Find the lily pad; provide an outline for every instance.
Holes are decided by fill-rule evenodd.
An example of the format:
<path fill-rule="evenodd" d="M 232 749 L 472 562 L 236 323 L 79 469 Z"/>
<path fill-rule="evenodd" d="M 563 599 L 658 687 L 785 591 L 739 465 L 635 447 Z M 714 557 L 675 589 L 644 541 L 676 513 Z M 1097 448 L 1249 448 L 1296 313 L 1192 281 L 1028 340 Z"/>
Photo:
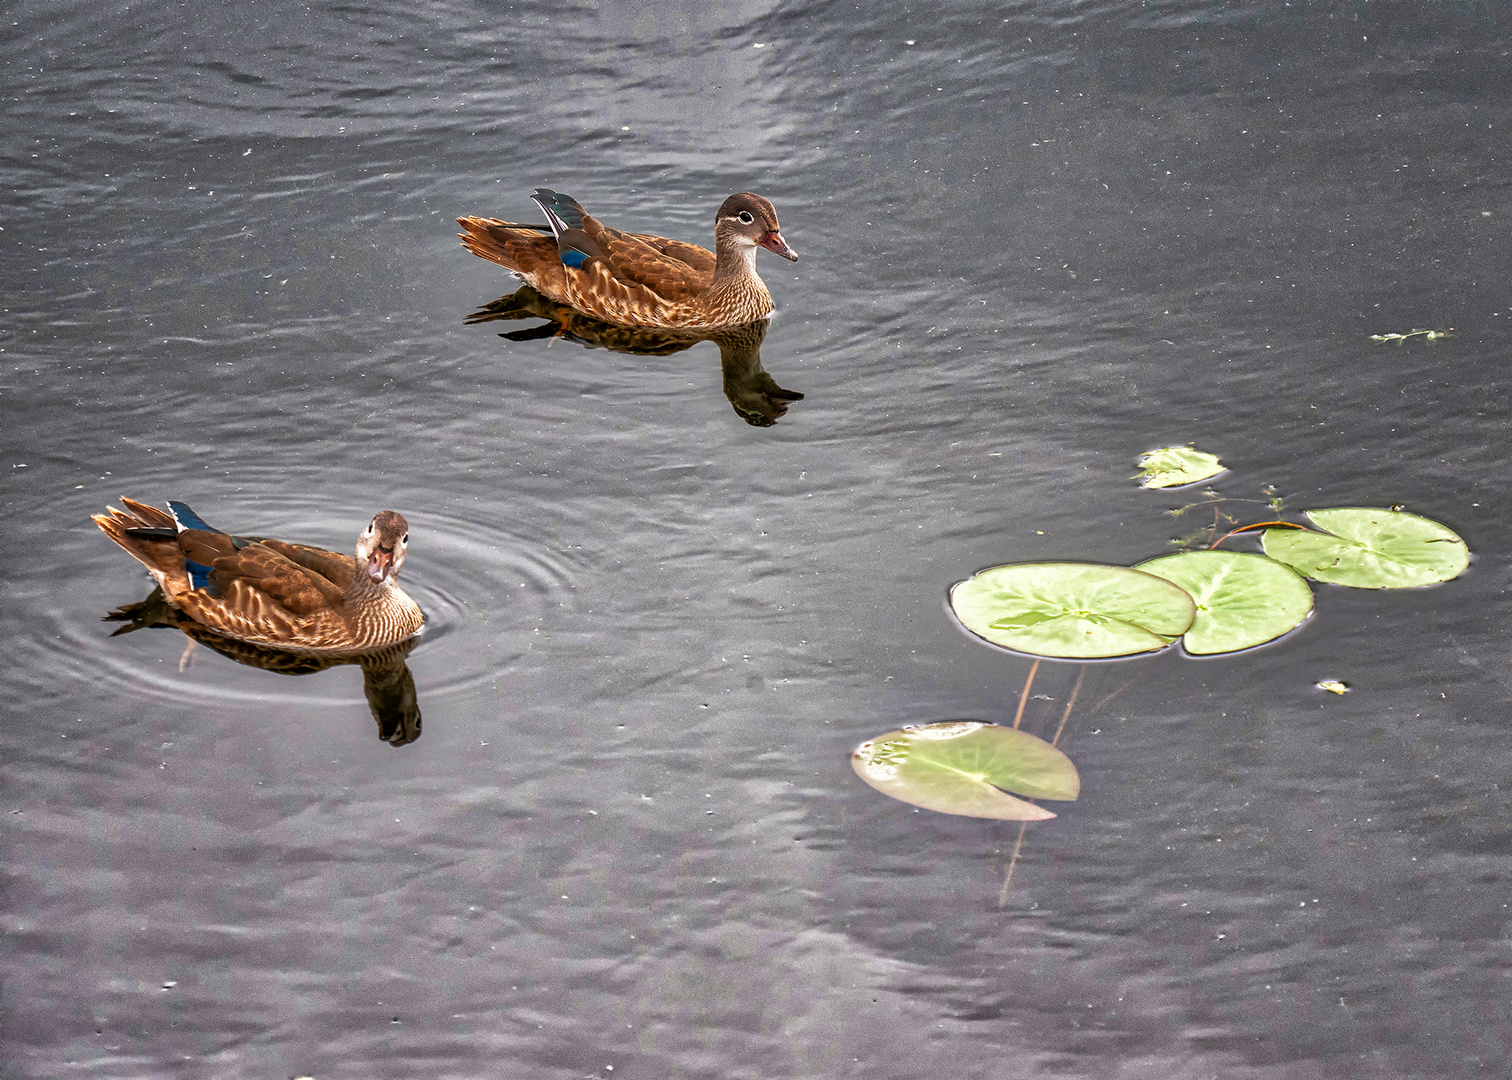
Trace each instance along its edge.
<path fill-rule="evenodd" d="M 1137 476 L 1144 488 L 1164 488 L 1184 486 L 1212 478 L 1225 470 L 1217 456 L 1197 450 L 1190 446 L 1158 448 L 1142 455 L 1138 462 L 1141 471 Z"/>
<path fill-rule="evenodd" d="M 1197 610 L 1187 591 L 1161 577 L 1124 567 L 1077 563 L 1025 563 L 990 568 L 952 587 L 950 601 L 956 616 L 968 630 L 994 644 L 1031 655 L 1076 659 L 1106 658 L 1162 650 L 1189 628 Z"/>
<path fill-rule="evenodd" d="M 1043 740 L 1015 729 L 971 721 L 951 721 L 903 728 L 864 742 L 852 753 L 853 770 L 868 784 L 887 795 L 916 806 L 945 813 L 1003 820 L 1044 820 L 1057 816 L 1044 808 L 1008 794 L 1008 790 L 1033 798 L 1073 800 L 1079 796 L 1079 776 L 1069 757 Z"/>
<path fill-rule="evenodd" d="M 1415 514 L 1381 508 L 1335 508 L 1307 512 L 1307 516 L 1323 533 L 1286 529 L 1266 529 L 1261 546 L 1270 557 L 1289 564 L 1304 575 L 1320 581 L 1359 588 L 1407 588 L 1449 581 L 1464 571 L 1469 562 L 1469 551 L 1463 540 L 1446 526 Z"/>
<path fill-rule="evenodd" d="M 1221 551 L 1195 551 L 1165 556 L 1139 564 L 1136 569 L 1165 578 L 1186 590 L 1196 601 L 1196 615 L 1182 642 L 1188 654 L 1203 655 L 1231 652 L 1266 643 L 1292 630 L 1306 619 L 1313 607 L 1312 589 L 1295 570 L 1264 555 Z"/>

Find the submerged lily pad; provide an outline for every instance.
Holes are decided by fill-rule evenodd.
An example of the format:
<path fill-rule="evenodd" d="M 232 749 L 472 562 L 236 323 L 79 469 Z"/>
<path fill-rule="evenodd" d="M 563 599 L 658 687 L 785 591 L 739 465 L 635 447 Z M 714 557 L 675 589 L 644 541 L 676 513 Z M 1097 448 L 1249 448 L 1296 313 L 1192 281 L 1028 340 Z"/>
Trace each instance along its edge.
<path fill-rule="evenodd" d="M 989 568 L 951 588 L 950 601 L 955 614 L 968 630 L 1001 647 L 1038 656 L 1079 659 L 1108 658 L 1164 649 L 1191 626 L 1197 609 L 1189 593 L 1163 578 L 1124 567 L 1077 563 L 1026 563 Z"/>
<path fill-rule="evenodd" d="M 866 783 L 892 797 L 920 807 L 946 813 L 1003 820 L 1045 820 L 1057 815 L 1006 792 L 1011 791 L 1033 798 L 1073 800 L 1079 796 L 1079 776 L 1069 757 L 1048 743 L 1020 730 L 972 721 L 952 721 L 903 728 L 861 743 L 852 754 L 853 769 Z"/>
<path fill-rule="evenodd" d="M 1198 656 L 1248 649 L 1279 637 L 1304 622 L 1313 607 L 1313 594 L 1305 580 L 1289 566 L 1260 554 L 1219 551 L 1193 551 L 1157 558 L 1137 565 L 1136 569 L 1165 578 L 1186 590 L 1196 601 L 1196 617 L 1182 639 L 1187 652 Z"/>
<path fill-rule="evenodd" d="M 1190 446 L 1158 448 L 1142 455 L 1138 462 L 1141 471 L 1137 476 L 1144 488 L 1160 488 L 1177 487 L 1197 483 L 1215 476 L 1224 471 L 1217 456 L 1197 450 Z"/>
<path fill-rule="evenodd" d="M 1469 551 L 1463 540 L 1446 526 L 1415 514 L 1381 508 L 1336 508 L 1307 512 L 1307 517 L 1325 533 L 1286 529 L 1267 529 L 1261 540 L 1268 556 L 1290 565 L 1304 575 L 1320 581 L 1359 588 L 1404 588 L 1440 583 L 1458 576 L 1469 564 Z"/>

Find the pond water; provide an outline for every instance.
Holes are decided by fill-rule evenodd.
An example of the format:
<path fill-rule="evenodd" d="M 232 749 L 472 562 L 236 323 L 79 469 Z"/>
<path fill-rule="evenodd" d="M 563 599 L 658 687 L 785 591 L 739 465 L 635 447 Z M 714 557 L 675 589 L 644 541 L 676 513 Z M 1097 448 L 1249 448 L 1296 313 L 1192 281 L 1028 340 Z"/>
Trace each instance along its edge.
<path fill-rule="evenodd" d="M 4 18 L 0 364 L 5 412 L 5 766 L 3 1077 L 39 1077 L 1275 1077 L 1501 1076 L 1512 1070 L 1512 787 L 1508 783 L 1507 491 L 1512 17 L 1502 4 L 1260 0 L 657 4 L 111 3 L 18 0 Z M 1061 744 L 1079 766 L 1083 795 L 1029 832 L 1003 896 L 1017 826 L 916 811 L 861 784 L 847 762 L 856 743 L 902 725 L 954 718 L 1011 723 L 1031 662 L 973 641 L 946 614 L 946 589 L 984 566 L 1038 558 L 1140 562 L 1207 521 L 1167 515 L 1197 495 L 1141 491 L 1130 478 L 1142 450 L 1189 441 L 1223 458 L 1225 509 L 1248 522 L 1312 507 L 1403 505 L 1458 530 L 1477 557 L 1464 577 L 1439 587 L 1378 593 L 1318 586 L 1314 618 L 1278 644 L 1233 657 L 1040 666 L 1024 717 L 1031 731 L 1056 726 L 1083 671 Z M 114 636 L 102 614 L 145 597 L 151 582 L 88 518 L 119 497 L 184 500 L 218 526 L 347 549 L 374 510 L 402 510 L 413 532 L 403 581 L 431 618 L 408 662 L 424 729 L 383 741 L 356 665 L 292 676 L 233 662 L 165 628 Z M 467 320 L 518 284 L 456 242 L 459 214 L 535 220 L 535 186 L 567 191 L 611 225 L 710 243 L 714 208 L 739 189 L 770 197 L 800 261 L 758 260 L 779 308 L 754 356 L 704 342 L 657 356 L 514 332 L 540 323 Z M 1371 334 L 1453 328 L 1444 340 L 1379 343 Z"/>

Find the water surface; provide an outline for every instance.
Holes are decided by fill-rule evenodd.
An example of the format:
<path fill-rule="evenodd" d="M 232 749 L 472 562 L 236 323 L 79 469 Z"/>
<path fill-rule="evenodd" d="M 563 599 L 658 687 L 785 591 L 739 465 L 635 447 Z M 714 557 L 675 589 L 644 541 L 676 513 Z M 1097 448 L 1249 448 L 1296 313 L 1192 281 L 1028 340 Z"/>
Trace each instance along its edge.
<path fill-rule="evenodd" d="M 101 5 L 39 0 L 13 5 L 5 30 L 0 393 L 7 403 L 4 639 L 13 717 L 6 727 L 5 1076 L 628 1077 L 1454 1077 L 1505 1073 L 1512 843 L 1505 772 L 1508 353 L 1508 21 L 1495 4 L 1158 3 L 609 5 Z M 1011 719 L 1030 663 L 972 642 L 944 614 L 946 588 L 986 565 L 1038 558 L 1141 561 L 1198 524 L 1165 515 L 1189 496 L 1143 492 L 1128 480 L 1141 450 L 1190 441 L 1223 457 L 1236 514 L 1262 513 L 1269 484 L 1294 508 L 1403 503 L 1460 531 L 1478 558 L 1443 588 L 1372 594 L 1322 587 L 1312 622 L 1274 646 L 1235 658 L 1091 665 L 1063 742 L 1081 769 L 1083 797 L 1029 832 L 1005 908 L 998 900 L 1014 827 L 912 811 L 861 785 L 846 763 L 856 742 L 908 722 Z M 379 740 L 355 666 L 292 677 L 234 663 L 161 628 L 111 638 L 99 615 L 143 597 L 151 583 L 87 518 L 117 496 L 184 499 L 219 526 L 348 549 L 373 510 L 399 508 L 413 525 L 405 582 L 432 618 L 409 662 L 425 721 L 422 737 L 397 748 Z M 759 261 L 778 308 L 758 355 L 776 384 L 805 395 L 764 426 L 734 410 L 716 342 L 656 356 L 499 334 L 533 324 L 466 321 L 518 284 L 456 243 L 456 215 L 531 216 L 534 186 L 563 189 L 613 225 L 708 243 L 722 197 L 752 189 L 772 199 L 801 262 Z M 1077 669 L 1050 663 L 1037 676 L 1025 723 L 1057 724 Z M 1370 334 L 1454 328 L 1448 340 L 1383 346 Z"/>

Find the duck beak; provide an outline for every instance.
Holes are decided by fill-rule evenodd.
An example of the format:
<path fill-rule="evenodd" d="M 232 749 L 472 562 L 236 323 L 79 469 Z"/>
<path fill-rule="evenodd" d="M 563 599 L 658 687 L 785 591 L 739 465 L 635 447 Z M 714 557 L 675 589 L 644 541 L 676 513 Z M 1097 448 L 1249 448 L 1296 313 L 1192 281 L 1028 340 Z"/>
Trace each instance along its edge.
<path fill-rule="evenodd" d="M 791 261 L 798 262 L 798 256 L 787 244 L 778 230 L 774 229 L 768 231 L 759 242 L 761 246 Z"/>
<path fill-rule="evenodd" d="M 380 546 L 375 548 L 368 558 L 367 571 L 369 576 L 375 583 L 382 584 L 388 579 L 391 571 L 393 556 L 393 551 Z"/>

